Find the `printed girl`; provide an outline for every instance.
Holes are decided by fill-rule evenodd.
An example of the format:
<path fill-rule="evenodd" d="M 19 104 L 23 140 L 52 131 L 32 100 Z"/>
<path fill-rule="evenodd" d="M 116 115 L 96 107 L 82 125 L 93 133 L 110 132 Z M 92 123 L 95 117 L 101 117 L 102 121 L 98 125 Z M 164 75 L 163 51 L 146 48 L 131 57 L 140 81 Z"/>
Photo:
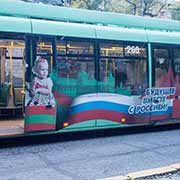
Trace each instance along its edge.
<path fill-rule="evenodd" d="M 32 101 L 31 99 L 30 106 L 36 105 L 39 106 L 45 106 L 48 108 L 56 107 L 55 106 L 55 100 L 52 93 L 53 82 L 52 81 L 48 76 L 48 64 L 47 60 L 41 57 L 37 57 L 34 66 L 32 70 L 35 76 L 32 82 L 31 89 Z"/>

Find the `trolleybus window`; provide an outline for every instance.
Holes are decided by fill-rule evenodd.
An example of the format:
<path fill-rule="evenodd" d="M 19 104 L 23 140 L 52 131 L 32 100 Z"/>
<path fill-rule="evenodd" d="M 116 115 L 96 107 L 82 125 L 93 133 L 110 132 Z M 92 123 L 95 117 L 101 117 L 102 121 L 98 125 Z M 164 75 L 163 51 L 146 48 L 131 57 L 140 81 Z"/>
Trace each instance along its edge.
<path fill-rule="evenodd" d="M 94 93 L 96 90 L 96 83 L 94 77 L 95 66 L 94 65 L 94 58 L 93 54 L 94 52 L 93 43 L 85 41 L 64 41 L 61 39 L 57 41 L 56 47 L 57 49 L 57 61 L 56 59 L 57 74 L 59 79 L 57 82 L 60 92 L 68 95 L 73 96 L 90 93 Z"/>
<path fill-rule="evenodd" d="M 122 57 L 124 56 L 123 51 L 123 44 L 117 43 L 101 43 L 100 46 L 100 55 L 101 57 L 105 56 L 112 57 Z"/>
<path fill-rule="evenodd" d="M 155 74 L 155 86 L 158 87 L 166 87 L 171 86 L 170 82 L 168 82 L 168 73 L 170 66 L 170 62 L 169 62 L 170 60 L 169 53 L 168 49 L 161 48 L 158 48 L 154 49 L 154 58 Z"/>
<path fill-rule="evenodd" d="M 173 86 L 176 87 L 176 98 L 179 99 L 180 97 L 180 48 L 174 48 L 173 51 L 173 59 L 174 57 L 173 62 L 173 66 L 174 74 L 173 72 L 174 77 L 174 81 L 172 82 L 174 82 Z M 179 100 L 176 100 L 173 102 L 177 101 Z"/>
<path fill-rule="evenodd" d="M 174 49 L 173 53 L 174 55 L 173 54 L 174 60 L 174 69 L 175 75 L 180 75 L 180 48 L 178 49 Z"/>
<path fill-rule="evenodd" d="M 56 47 L 56 51 L 58 55 L 66 55 L 67 54 L 66 49 L 67 51 L 66 47 L 66 43 L 67 45 L 66 41 L 62 40 L 65 38 L 63 36 L 61 39 L 57 41 Z"/>
<path fill-rule="evenodd" d="M 147 86 L 147 75 L 146 48 L 141 45 L 126 45 L 118 44 L 120 45 L 114 44 L 110 43 L 112 44 L 101 44 L 100 47 L 100 52 L 101 56 L 100 61 L 100 81 L 107 85 L 105 87 L 100 90 L 105 91 L 115 92 L 117 93 L 129 95 L 132 94 L 141 94 L 143 91 Z M 135 46 L 137 52 L 134 51 Z M 127 55 L 128 53 L 128 57 L 126 57 Z M 129 49 L 126 48 L 127 46 Z"/>
<path fill-rule="evenodd" d="M 94 51 L 93 53 L 93 44 L 88 42 L 79 42 L 67 41 L 66 48 L 67 46 L 67 54 L 72 55 L 86 55 L 90 56 L 88 55 L 93 55 Z"/>
<path fill-rule="evenodd" d="M 8 83 L 13 85 L 14 86 L 22 86 L 24 79 L 24 65 L 23 67 L 24 61 L 24 50 L 25 46 L 24 41 L 18 40 L 0 40 L 1 58 L 1 69 L 2 67 L 3 71 L 1 71 L 1 83 Z"/>
<path fill-rule="evenodd" d="M 60 55 L 76 55 L 74 56 L 78 55 L 83 56 L 81 55 L 88 56 L 92 56 L 94 52 L 94 48 L 92 43 L 88 42 L 78 41 L 80 42 L 72 41 L 64 40 L 62 37 L 61 39 L 57 41 L 57 47 L 56 45 L 57 54 Z"/>
<path fill-rule="evenodd" d="M 94 66 L 93 59 L 88 57 L 81 58 L 75 57 L 57 57 L 57 66 L 59 78 L 60 77 L 68 78 L 77 79 L 81 72 L 82 74 L 83 72 L 87 74 L 87 78 L 90 79 L 94 78 Z"/>
<path fill-rule="evenodd" d="M 47 59 L 49 66 L 49 72 L 53 71 L 52 70 L 53 64 L 53 54 L 52 56 L 53 52 L 52 45 L 52 40 L 50 39 L 39 37 L 37 41 L 36 48 L 36 56 L 39 56 L 44 58 Z"/>

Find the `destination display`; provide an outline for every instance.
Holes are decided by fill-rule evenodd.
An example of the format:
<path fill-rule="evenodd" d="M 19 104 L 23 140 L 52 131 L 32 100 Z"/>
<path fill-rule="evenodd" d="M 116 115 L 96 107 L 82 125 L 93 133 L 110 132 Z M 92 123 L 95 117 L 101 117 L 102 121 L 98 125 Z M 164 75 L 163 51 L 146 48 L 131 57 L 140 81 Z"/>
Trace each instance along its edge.
<path fill-rule="evenodd" d="M 137 45 L 126 45 L 124 48 L 124 55 L 129 57 L 130 56 L 135 56 L 136 57 L 141 56 L 145 57 L 146 55 L 146 49 L 144 47 Z"/>

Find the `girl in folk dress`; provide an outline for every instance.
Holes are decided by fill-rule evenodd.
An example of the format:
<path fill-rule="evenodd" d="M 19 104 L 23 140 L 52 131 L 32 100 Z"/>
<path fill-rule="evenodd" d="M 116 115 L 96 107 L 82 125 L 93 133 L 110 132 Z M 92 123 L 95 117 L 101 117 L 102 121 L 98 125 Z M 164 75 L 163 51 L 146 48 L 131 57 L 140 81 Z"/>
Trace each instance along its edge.
<path fill-rule="evenodd" d="M 32 99 L 30 103 L 30 106 L 36 105 L 39 106 L 45 106 L 48 108 L 55 107 L 55 101 L 54 97 L 52 93 L 53 82 L 52 81 L 48 76 L 48 63 L 46 59 L 39 57 L 37 57 L 37 58 L 34 65 L 33 70 L 32 70 L 35 75 L 34 80 L 33 78 L 31 89 Z"/>

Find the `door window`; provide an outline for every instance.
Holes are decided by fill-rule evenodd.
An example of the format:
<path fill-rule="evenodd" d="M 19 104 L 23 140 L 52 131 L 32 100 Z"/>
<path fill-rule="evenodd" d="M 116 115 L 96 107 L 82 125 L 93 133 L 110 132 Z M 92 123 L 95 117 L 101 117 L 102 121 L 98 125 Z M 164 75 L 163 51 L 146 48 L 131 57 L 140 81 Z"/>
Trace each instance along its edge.
<path fill-rule="evenodd" d="M 170 72 L 170 62 L 169 62 L 170 60 L 169 53 L 168 49 L 162 48 L 155 48 L 154 51 L 154 69 L 155 73 L 154 82 L 155 87 L 169 87 L 171 85 L 169 79 L 170 78 L 168 72 L 169 70 Z"/>

